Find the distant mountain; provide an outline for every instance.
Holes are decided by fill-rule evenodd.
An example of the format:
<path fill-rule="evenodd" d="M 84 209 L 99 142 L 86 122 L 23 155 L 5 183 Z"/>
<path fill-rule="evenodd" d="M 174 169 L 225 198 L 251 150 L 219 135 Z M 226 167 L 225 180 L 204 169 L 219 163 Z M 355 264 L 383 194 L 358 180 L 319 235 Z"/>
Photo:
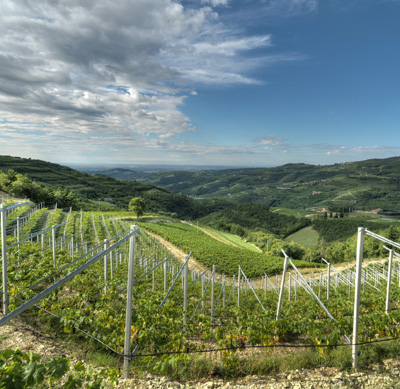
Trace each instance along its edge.
<path fill-rule="evenodd" d="M 61 186 L 71 191 L 83 199 L 89 200 L 98 200 L 111 199 L 113 203 L 122 208 L 127 208 L 131 198 L 140 196 L 145 199 L 150 211 L 173 215 L 183 218 L 198 218 L 225 207 L 227 202 L 216 200 L 196 201 L 185 195 L 176 194 L 164 189 L 148 184 L 118 180 L 108 176 L 98 174 L 94 175 L 80 172 L 65 166 L 38 160 L 6 156 L 0 156 L 0 170 L 5 171 L 11 169 L 18 173 L 26 175 L 32 180 L 40 183 L 57 187 Z"/>
<path fill-rule="evenodd" d="M 291 208 L 328 207 L 341 208 L 354 207 L 360 209 L 386 208 L 400 210 L 400 156 L 386 159 L 374 159 L 362 161 L 322 166 L 318 165 L 298 164 L 287 164 L 279 167 L 267 168 L 252 168 L 198 171 L 179 171 L 161 172 L 148 174 L 141 172 L 117 171 L 113 169 L 100 172 L 105 175 L 124 180 L 133 180 L 145 184 L 156 185 L 165 189 L 197 198 L 219 199 L 228 200 L 235 203 L 261 203 L 273 206 L 279 206 Z"/>

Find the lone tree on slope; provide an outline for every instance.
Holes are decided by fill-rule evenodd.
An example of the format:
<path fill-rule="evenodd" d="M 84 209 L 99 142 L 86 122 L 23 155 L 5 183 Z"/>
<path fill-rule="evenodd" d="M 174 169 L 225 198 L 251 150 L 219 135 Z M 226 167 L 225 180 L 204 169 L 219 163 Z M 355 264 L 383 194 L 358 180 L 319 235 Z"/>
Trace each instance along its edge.
<path fill-rule="evenodd" d="M 140 197 L 135 197 L 131 199 L 129 203 L 129 210 L 133 211 L 136 215 L 138 219 L 143 215 L 146 208 L 146 203 L 144 199 Z"/>

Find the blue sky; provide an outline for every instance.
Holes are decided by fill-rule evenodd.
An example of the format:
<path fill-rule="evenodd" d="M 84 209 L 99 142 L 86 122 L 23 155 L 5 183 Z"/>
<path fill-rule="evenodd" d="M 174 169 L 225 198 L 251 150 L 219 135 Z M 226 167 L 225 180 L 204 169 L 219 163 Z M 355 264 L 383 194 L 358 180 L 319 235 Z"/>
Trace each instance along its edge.
<path fill-rule="evenodd" d="M 291 162 L 324 164 L 400 155 L 400 0 L 189 0 L 177 2 L 170 0 L 77 1 L 23 0 L 0 3 L 0 154 L 37 158 L 60 163 L 217 165 L 236 166 L 273 166 Z"/>

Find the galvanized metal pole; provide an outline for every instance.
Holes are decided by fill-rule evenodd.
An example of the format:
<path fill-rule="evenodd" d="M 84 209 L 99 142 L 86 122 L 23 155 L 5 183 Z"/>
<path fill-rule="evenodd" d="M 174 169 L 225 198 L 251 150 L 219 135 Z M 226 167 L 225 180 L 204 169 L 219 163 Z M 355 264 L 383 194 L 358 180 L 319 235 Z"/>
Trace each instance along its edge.
<path fill-rule="evenodd" d="M 3 299 L 2 297 L 3 305 L 3 314 L 6 315 L 8 314 L 8 307 L 9 299 L 8 295 L 7 274 L 7 252 L 6 229 L 6 214 L 5 205 L 1 203 L 0 207 L 1 219 L 1 232 L 2 254 L 2 272 L 3 294 Z"/>
<path fill-rule="evenodd" d="M 108 273 L 107 264 L 108 258 L 107 260 L 107 255 L 104 255 L 104 260 L 103 258 L 104 264 L 104 279 L 105 285 L 104 290 L 105 294 L 107 291 Z M 108 249 L 107 248 L 107 239 L 104 239 L 104 250 Z"/>
<path fill-rule="evenodd" d="M 400 263 L 399 261 L 399 266 L 397 270 L 399 285 L 399 289 L 400 287 Z"/>
<path fill-rule="evenodd" d="M 357 369 L 358 355 L 358 343 L 359 321 L 360 293 L 361 281 L 361 277 L 363 254 L 363 249 L 364 235 L 365 229 L 361 227 L 358 230 L 357 243 L 356 266 L 355 294 L 354 305 L 353 329 L 352 352 L 352 365 L 354 369 Z"/>
<path fill-rule="evenodd" d="M 113 269 L 113 254 L 114 253 L 110 252 L 109 261 L 110 259 L 110 271 L 111 279 L 113 279 L 114 272 Z"/>
<path fill-rule="evenodd" d="M 53 263 L 55 269 L 57 267 L 56 252 L 56 240 L 55 231 L 55 227 L 53 224 L 52 229 L 52 245 Z"/>
<path fill-rule="evenodd" d="M 156 291 L 155 290 L 155 269 L 154 269 L 156 262 L 155 258 L 153 261 L 153 265 L 152 280 L 152 292 Z"/>
<path fill-rule="evenodd" d="M 223 307 L 225 307 L 225 275 L 223 275 Z"/>
<path fill-rule="evenodd" d="M 163 269 L 164 267 L 164 292 L 168 291 L 167 290 L 167 262 L 168 261 L 164 262 Z"/>
<path fill-rule="evenodd" d="M 283 299 L 283 295 L 285 283 L 286 274 L 288 265 L 289 258 L 285 253 L 285 258 L 283 272 L 281 283 L 281 287 L 279 297 L 278 306 L 277 311 L 276 320 L 279 320 L 280 316 L 281 308 Z"/>
<path fill-rule="evenodd" d="M 135 255 L 135 233 L 129 238 L 129 258 L 128 271 L 127 294 L 126 317 L 125 329 L 124 358 L 124 369 L 123 374 L 124 378 L 129 378 L 129 366 L 131 350 L 131 330 L 132 310 L 133 288 L 134 269 Z M 131 226 L 130 232 L 134 232 L 136 230 L 136 226 Z"/>
<path fill-rule="evenodd" d="M 19 244 L 20 238 L 20 217 L 18 217 L 17 220 L 17 234 L 18 250 L 18 258 L 20 254 L 20 242 Z"/>
<path fill-rule="evenodd" d="M 386 315 L 389 311 L 390 298 L 391 280 L 392 273 L 393 255 L 393 250 L 389 250 L 389 263 L 388 267 L 387 284 L 386 300 L 385 311 Z"/>
<path fill-rule="evenodd" d="M 329 263 L 328 262 L 327 278 L 327 300 L 329 300 L 330 296 L 330 274 L 331 264 Z"/>
<path fill-rule="evenodd" d="M 240 279 L 241 269 L 239 265 L 238 277 L 238 281 L 237 296 L 237 302 L 239 308 L 240 306 L 240 281 L 241 281 Z"/>
<path fill-rule="evenodd" d="M 183 322 L 184 330 L 186 330 L 186 321 L 187 307 L 188 289 L 188 260 L 183 271 L 184 288 L 183 286 L 184 294 L 184 305 L 183 303 L 184 313 Z"/>
<path fill-rule="evenodd" d="M 202 302 L 201 300 L 202 307 L 202 311 L 204 311 L 204 283 L 205 285 L 204 277 L 204 273 L 201 277 L 202 293 Z"/>
<path fill-rule="evenodd" d="M 322 277 L 322 273 L 320 273 L 319 276 L 319 284 L 318 297 L 320 297 L 321 291 Z"/>
<path fill-rule="evenodd" d="M 211 324 L 213 323 L 214 313 L 214 297 L 215 279 L 215 265 L 213 265 L 212 270 L 212 278 L 211 301 Z"/>
<path fill-rule="evenodd" d="M 268 286 L 267 283 L 268 279 L 266 274 L 265 275 L 265 279 L 264 292 L 264 296 L 266 299 L 267 295 L 267 290 Z"/>

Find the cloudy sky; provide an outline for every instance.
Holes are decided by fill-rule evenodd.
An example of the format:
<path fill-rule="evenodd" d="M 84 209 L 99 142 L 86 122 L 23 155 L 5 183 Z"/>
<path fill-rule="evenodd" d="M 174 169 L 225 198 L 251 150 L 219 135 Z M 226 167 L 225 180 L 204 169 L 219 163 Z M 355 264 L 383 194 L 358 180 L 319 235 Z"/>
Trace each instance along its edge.
<path fill-rule="evenodd" d="M 59 163 L 150 164 L 270 166 L 293 162 L 324 164 L 400 155 L 400 0 L 83 0 L 1 0 L 0 8 L 0 154 L 37 158 Z"/>

